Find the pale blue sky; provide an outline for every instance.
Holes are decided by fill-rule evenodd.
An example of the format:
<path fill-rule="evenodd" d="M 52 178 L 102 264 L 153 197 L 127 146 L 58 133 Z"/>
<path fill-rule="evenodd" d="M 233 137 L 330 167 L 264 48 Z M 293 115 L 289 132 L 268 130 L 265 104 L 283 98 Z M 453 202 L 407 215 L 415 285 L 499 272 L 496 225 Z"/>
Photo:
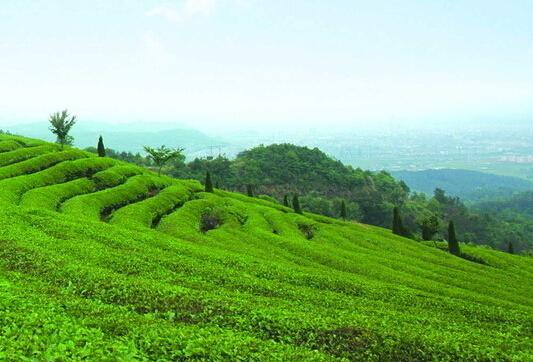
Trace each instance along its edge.
<path fill-rule="evenodd" d="M 67 107 L 83 119 L 121 122 L 138 120 L 202 124 L 222 122 L 233 125 L 249 123 L 279 127 L 288 122 L 339 125 L 384 121 L 391 122 L 482 121 L 533 120 L 533 0 L 382 0 L 368 1 L 346 0 L 202 0 L 148 1 L 112 0 L 73 1 L 1 0 L 0 5 L 0 123 L 45 119 L 50 112 Z"/>

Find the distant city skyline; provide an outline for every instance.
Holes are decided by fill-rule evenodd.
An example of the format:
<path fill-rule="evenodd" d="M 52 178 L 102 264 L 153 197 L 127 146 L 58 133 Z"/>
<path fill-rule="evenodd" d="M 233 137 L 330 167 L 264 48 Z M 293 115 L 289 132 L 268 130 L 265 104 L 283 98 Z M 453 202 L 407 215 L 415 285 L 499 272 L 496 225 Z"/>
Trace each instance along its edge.
<path fill-rule="evenodd" d="M 82 119 L 115 122 L 157 122 L 204 129 L 210 127 L 276 128 L 305 126 L 335 128 L 376 125 L 423 126 L 430 124 L 492 124 L 533 122 L 533 26 L 531 22 L 533 2 L 524 0 L 463 2 L 439 0 L 366 1 L 270 0 L 207 0 L 143 1 L 101 0 L 93 2 L 6 0 L 0 5 L 0 125 L 45 120 L 51 112 L 67 108 Z"/>

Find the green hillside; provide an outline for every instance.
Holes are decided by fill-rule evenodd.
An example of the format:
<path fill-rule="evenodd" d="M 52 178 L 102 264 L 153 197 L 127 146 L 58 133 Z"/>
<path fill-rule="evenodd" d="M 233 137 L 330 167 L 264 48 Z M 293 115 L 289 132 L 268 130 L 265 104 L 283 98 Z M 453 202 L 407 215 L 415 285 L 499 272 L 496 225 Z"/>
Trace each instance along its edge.
<path fill-rule="evenodd" d="M 512 255 L 481 247 L 461 245 L 464 252 L 484 263 L 457 258 L 431 245 L 401 238 L 382 228 L 337 220 L 311 214 L 299 215 L 278 204 L 225 191 L 205 193 L 199 182 L 160 177 L 142 168 L 70 148 L 61 151 L 57 145 L 0 134 L 0 360 L 178 361 L 183 360 L 271 361 L 391 361 L 423 360 L 533 361 L 533 265 L 531 257 Z"/>
<path fill-rule="evenodd" d="M 393 176 L 405 182 L 412 190 L 425 193 L 431 195 L 436 188 L 446 190 L 450 195 L 458 197 L 464 200 L 472 200 L 476 201 L 481 199 L 499 197 L 508 197 L 517 192 L 524 191 L 533 190 L 533 182 L 518 178 L 491 174 L 477 171 L 456 169 L 430 169 L 419 171 L 398 171 L 392 172 Z"/>

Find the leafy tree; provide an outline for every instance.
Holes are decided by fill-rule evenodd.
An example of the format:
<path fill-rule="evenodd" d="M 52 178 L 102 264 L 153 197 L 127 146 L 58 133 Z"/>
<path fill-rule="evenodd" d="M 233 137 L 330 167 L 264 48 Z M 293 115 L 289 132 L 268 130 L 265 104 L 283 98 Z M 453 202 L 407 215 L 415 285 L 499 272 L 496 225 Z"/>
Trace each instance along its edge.
<path fill-rule="evenodd" d="M 56 142 L 61 145 L 61 149 L 63 149 L 65 145 L 72 145 L 73 141 L 73 137 L 68 134 L 76 122 L 76 116 L 70 116 L 67 110 L 63 110 L 62 112 L 57 112 L 50 115 L 49 120 L 51 126 L 49 128 L 52 133 L 55 134 L 57 139 Z"/>
<path fill-rule="evenodd" d="M 448 232 L 448 249 L 451 254 L 456 255 L 460 255 L 460 249 L 459 244 L 457 240 L 455 229 L 455 226 L 453 221 L 449 221 Z"/>
<path fill-rule="evenodd" d="M 148 153 L 148 158 L 151 159 L 158 169 L 158 175 L 161 175 L 161 171 L 163 166 L 169 161 L 173 159 L 182 157 L 183 149 L 179 148 L 174 149 L 167 147 L 163 145 L 158 148 L 153 148 L 148 146 L 144 146 L 144 150 Z"/>
<path fill-rule="evenodd" d="M 285 194 L 283 198 L 283 205 L 286 207 L 290 207 L 289 202 L 289 200 L 288 195 Z"/>
<path fill-rule="evenodd" d="M 98 142 L 97 148 L 98 156 L 101 157 L 105 157 L 106 155 L 106 150 L 104 145 L 102 136 L 100 136 Z"/>
<path fill-rule="evenodd" d="M 510 242 L 508 244 L 508 253 L 513 254 L 514 254 L 514 249 L 513 244 L 514 243 Z"/>
<path fill-rule="evenodd" d="M 247 184 L 247 195 L 250 197 L 254 197 L 254 195 L 253 186 L 251 184 Z"/>
<path fill-rule="evenodd" d="M 293 197 L 293 201 L 292 202 L 294 211 L 299 214 L 302 214 L 302 211 L 298 195 L 296 193 Z"/>
<path fill-rule="evenodd" d="M 346 220 L 347 216 L 347 211 L 346 204 L 344 200 L 342 200 L 341 204 L 340 213 L 340 217 L 344 220 Z"/>
<path fill-rule="evenodd" d="M 206 172 L 205 181 L 205 192 L 209 192 L 212 193 L 214 192 L 213 185 L 210 172 L 208 171 Z"/>
<path fill-rule="evenodd" d="M 439 231 L 440 225 L 438 217 L 434 215 L 433 215 L 429 217 L 428 217 L 423 220 L 421 225 L 422 233 L 422 238 L 427 241 L 432 239 L 435 234 Z"/>

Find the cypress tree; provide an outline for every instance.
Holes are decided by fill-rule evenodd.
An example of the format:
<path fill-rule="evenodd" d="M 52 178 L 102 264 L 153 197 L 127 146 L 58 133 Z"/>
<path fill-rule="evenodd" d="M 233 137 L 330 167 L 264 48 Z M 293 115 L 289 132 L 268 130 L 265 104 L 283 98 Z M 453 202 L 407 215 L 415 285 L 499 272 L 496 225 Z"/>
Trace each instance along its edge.
<path fill-rule="evenodd" d="M 403 235 L 403 227 L 399 209 L 398 207 L 394 207 L 393 212 L 393 221 L 392 230 L 393 234 L 399 235 Z"/>
<path fill-rule="evenodd" d="M 293 208 L 296 213 L 301 214 L 302 214 L 302 211 L 299 200 L 298 195 L 294 195 L 293 198 Z"/>
<path fill-rule="evenodd" d="M 288 195 L 284 195 L 283 201 L 283 205 L 286 207 L 290 207 L 289 202 L 289 200 Z"/>
<path fill-rule="evenodd" d="M 460 255 L 460 249 L 459 244 L 456 237 L 455 227 L 453 221 L 449 221 L 448 234 L 448 248 L 450 253 L 454 255 Z"/>
<path fill-rule="evenodd" d="M 342 200 L 341 204 L 340 215 L 343 220 L 346 220 L 347 216 L 347 211 L 346 204 L 344 200 Z"/>
<path fill-rule="evenodd" d="M 206 172 L 205 185 L 205 192 L 208 192 L 213 193 L 214 191 L 212 182 L 210 172 L 208 171 Z"/>
<path fill-rule="evenodd" d="M 514 248 L 512 242 L 509 242 L 508 245 L 508 251 L 510 254 L 514 254 Z"/>
<path fill-rule="evenodd" d="M 254 197 L 254 195 L 253 186 L 251 184 L 247 184 L 247 195 L 250 197 Z"/>
<path fill-rule="evenodd" d="M 105 147 L 104 145 L 102 136 L 100 136 L 98 142 L 97 148 L 98 156 L 100 157 L 104 157 L 106 156 L 106 152 Z"/>

